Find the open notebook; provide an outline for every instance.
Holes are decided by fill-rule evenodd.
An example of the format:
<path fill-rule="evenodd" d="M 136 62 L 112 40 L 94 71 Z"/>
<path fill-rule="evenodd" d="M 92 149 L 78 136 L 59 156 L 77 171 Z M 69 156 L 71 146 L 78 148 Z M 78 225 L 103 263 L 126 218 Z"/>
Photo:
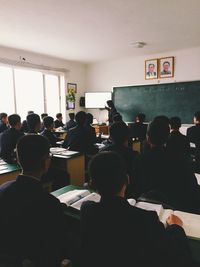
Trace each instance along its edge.
<path fill-rule="evenodd" d="M 169 209 L 165 209 L 161 206 L 163 205 L 149 203 L 147 202 L 138 202 L 137 203 L 135 199 L 128 199 L 128 201 L 131 205 L 136 207 L 139 208 L 152 211 L 156 211 L 161 222 L 166 226 L 166 221 L 168 217 L 172 214 L 176 215 L 176 216 L 180 217 L 183 222 L 183 227 L 187 236 L 193 239 L 200 239 L 200 215 L 193 214 L 180 211 L 174 211 Z M 92 194 L 89 190 L 73 190 L 68 192 L 67 192 L 57 197 L 60 201 L 60 202 L 78 210 L 80 210 L 82 203 L 86 201 L 90 201 L 99 202 L 101 198 L 99 194 L 93 192 Z"/>
<path fill-rule="evenodd" d="M 190 213 L 179 211 L 176 210 L 176 211 L 169 209 L 165 209 L 161 206 L 163 205 L 149 203 L 145 202 L 137 202 L 133 199 L 128 199 L 129 203 L 134 206 L 142 209 L 156 211 L 161 222 L 166 226 L 166 221 L 168 217 L 172 214 L 173 214 L 179 217 L 183 222 L 183 227 L 187 236 L 193 239 L 200 239 L 200 215 Z"/>

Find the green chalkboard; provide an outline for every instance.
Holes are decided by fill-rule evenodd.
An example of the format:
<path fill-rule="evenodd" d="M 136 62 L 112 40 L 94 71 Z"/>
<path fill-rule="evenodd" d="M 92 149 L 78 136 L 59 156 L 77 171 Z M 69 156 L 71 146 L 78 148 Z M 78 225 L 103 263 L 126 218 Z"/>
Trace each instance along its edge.
<path fill-rule="evenodd" d="M 194 113 L 200 109 L 200 81 L 196 81 L 192 82 L 186 82 L 172 83 L 152 85 L 130 86 L 126 87 L 113 87 L 113 100 L 117 109 L 121 114 L 125 121 L 132 121 L 137 113 L 141 112 L 146 114 L 146 121 L 150 121 L 156 116 L 161 115 L 165 115 L 169 117 L 175 116 L 179 116 L 184 124 L 188 124 L 189 123 L 193 123 L 193 119 Z"/>

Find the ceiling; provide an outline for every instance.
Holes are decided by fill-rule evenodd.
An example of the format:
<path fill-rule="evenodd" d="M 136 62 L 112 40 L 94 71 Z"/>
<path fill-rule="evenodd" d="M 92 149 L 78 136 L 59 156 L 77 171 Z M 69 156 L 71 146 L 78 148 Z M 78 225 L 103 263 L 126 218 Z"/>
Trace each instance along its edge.
<path fill-rule="evenodd" d="M 0 12 L 0 45 L 44 54 L 66 59 L 79 61 L 87 63 L 124 57 L 150 54 L 196 46 L 200 46 L 200 0 L 135 0 L 0 0 L 1 5 Z M 138 49 L 131 46 L 131 43 L 142 41 L 148 44 L 146 47 Z"/>

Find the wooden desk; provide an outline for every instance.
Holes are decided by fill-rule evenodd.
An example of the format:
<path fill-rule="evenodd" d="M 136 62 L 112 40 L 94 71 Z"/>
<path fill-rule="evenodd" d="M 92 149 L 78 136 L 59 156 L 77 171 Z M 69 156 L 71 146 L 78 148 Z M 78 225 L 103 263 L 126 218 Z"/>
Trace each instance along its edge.
<path fill-rule="evenodd" d="M 192 253 L 193 260 L 199 263 L 200 263 L 200 240 L 188 239 L 189 241 L 189 243 Z M 64 211 L 65 215 L 73 219 L 73 222 L 71 223 L 76 223 L 77 226 L 80 225 L 76 222 L 79 221 L 80 221 L 80 213 L 79 211 L 72 208 L 68 208 L 67 205 L 64 209 Z M 62 194 L 75 189 L 83 189 L 80 187 L 70 185 L 62 188 L 51 193 L 53 195 L 56 197 Z M 77 232 L 79 231 L 79 228 L 76 228 Z"/>
<path fill-rule="evenodd" d="M 95 129 L 97 135 L 98 134 L 102 133 L 106 135 L 110 134 L 109 133 L 109 126 L 105 125 L 96 125 L 92 127 L 96 128 Z"/>
<path fill-rule="evenodd" d="M 133 141 L 132 145 L 132 149 L 135 151 L 139 152 L 140 154 L 141 150 L 141 142 L 139 141 Z"/>
<path fill-rule="evenodd" d="M 14 164 L 5 164 L 7 165 L 3 165 L 7 169 L 4 169 L 0 170 L 0 185 L 8 181 L 15 180 L 18 175 L 20 174 L 21 170 L 19 166 L 20 165 Z"/>
<path fill-rule="evenodd" d="M 53 155 L 52 162 L 52 167 L 54 167 L 67 171 L 70 177 L 70 183 L 73 185 L 79 186 L 83 186 L 83 185 L 85 181 L 85 156 L 82 154 L 77 152 L 76 154 L 67 156 L 68 155 L 56 155 L 58 154 Z"/>

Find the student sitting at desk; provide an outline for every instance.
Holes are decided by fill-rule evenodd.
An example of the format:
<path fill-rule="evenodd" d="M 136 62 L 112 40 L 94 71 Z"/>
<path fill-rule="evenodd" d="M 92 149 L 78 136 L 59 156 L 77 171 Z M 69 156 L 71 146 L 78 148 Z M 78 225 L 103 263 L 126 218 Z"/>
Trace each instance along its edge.
<path fill-rule="evenodd" d="M 179 157 L 177 158 L 183 157 L 189 160 L 190 156 L 190 144 L 189 140 L 185 135 L 181 134 L 179 130 L 181 126 L 181 119 L 178 117 L 172 117 L 170 120 L 171 132 L 167 141 L 166 147 L 169 153 L 174 157 Z"/>
<path fill-rule="evenodd" d="M 135 123 L 131 125 L 130 129 L 131 133 L 131 138 L 136 138 L 140 141 L 142 142 L 146 139 L 147 125 L 148 124 L 144 124 L 145 118 L 145 114 L 141 113 L 137 114 L 137 115 L 135 119 Z"/>
<path fill-rule="evenodd" d="M 16 180 L 8 183 L 1 192 L 0 199 L 0 212 L 1 216 L 0 225 L 1 232 L 0 255 L 4 255 L 4 266 L 22 266 L 22 262 L 25 258 L 31 260 L 33 266 L 44 267 L 59 267 L 60 263 L 67 251 L 67 242 L 64 243 L 64 234 L 66 231 L 64 227 L 64 218 L 61 204 L 56 198 L 43 190 L 40 180 L 41 176 L 47 171 L 51 161 L 49 153 L 49 144 L 47 139 L 39 135 L 26 135 L 20 139 L 17 145 L 17 153 L 18 161 L 22 169 L 22 174 L 18 176 Z"/>
<path fill-rule="evenodd" d="M 195 126 L 193 126 L 187 129 L 187 135 L 189 139 L 189 141 L 195 144 L 200 144 L 200 111 L 197 111 L 194 116 L 194 122 Z"/>
<path fill-rule="evenodd" d="M 79 111 L 76 115 L 75 117 L 77 124 L 75 127 L 70 129 L 64 141 L 63 146 L 64 148 L 68 148 L 73 151 L 78 151 L 84 153 L 86 153 L 88 149 L 88 137 L 87 132 L 85 127 L 86 119 L 86 113 L 83 111 Z"/>
<path fill-rule="evenodd" d="M 40 132 L 41 126 L 40 116 L 37 114 L 33 113 L 27 116 L 27 122 L 29 130 L 28 133 L 31 134 L 38 134 Z"/>
<path fill-rule="evenodd" d="M 7 127 L 8 121 L 8 117 L 6 113 L 0 113 L 0 133 L 2 133 L 9 128 L 8 127 L 8 125 Z"/>
<path fill-rule="evenodd" d="M 185 233 L 182 227 L 183 222 L 176 216 L 170 216 L 167 220 L 168 225 L 166 229 L 159 219 L 156 212 L 152 211 L 147 211 L 131 206 L 125 198 L 125 194 L 127 183 L 127 173 L 123 162 L 120 156 L 113 152 L 103 152 L 96 155 L 89 164 L 89 172 L 94 186 L 102 197 L 99 203 L 88 201 L 82 204 L 81 211 L 81 230 L 82 236 L 83 266 L 92 267 L 112 267 L 131 267 L 135 266 L 139 267 L 154 266 L 154 267 L 189 266 L 191 259 L 190 252 Z"/>
<path fill-rule="evenodd" d="M 136 164 L 134 179 L 135 188 L 138 197 L 143 193 L 145 193 L 147 197 L 154 198 L 157 200 L 168 204 L 176 209 L 188 212 L 199 212 L 200 204 L 200 193 L 196 178 L 190 165 L 187 161 L 181 158 L 174 159 L 170 154 L 165 147 L 170 131 L 168 123 L 163 120 L 155 119 L 149 126 L 147 132 L 147 140 L 150 145 L 150 149 L 148 151 L 141 155 Z M 155 194 L 149 195 L 149 192 L 155 192 Z"/>
<path fill-rule="evenodd" d="M 54 125 L 54 119 L 52 118 L 53 117 L 47 116 L 43 119 L 44 127 L 45 127 L 44 131 L 40 134 L 46 137 L 49 141 L 49 142 L 52 147 L 56 147 L 57 145 L 56 146 L 57 139 L 53 133 Z"/>
<path fill-rule="evenodd" d="M 77 124 L 75 120 L 75 113 L 69 113 L 69 116 L 70 120 L 66 123 L 65 127 L 68 132 L 70 130 L 68 129 L 74 128 Z"/>
<path fill-rule="evenodd" d="M 3 132 L 1 139 L 1 157 L 8 163 L 12 163 L 16 162 L 16 156 L 15 151 L 16 145 L 20 137 L 21 137 L 24 135 L 21 131 L 20 133 L 21 125 L 21 119 L 19 115 L 15 114 L 8 116 L 8 120 L 10 127 L 10 128 Z"/>
<path fill-rule="evenodd" d="M 56 129 L 57 128 L 65 126 L 63 125 L 65 124 L 61 121 L 63 120 L 62 113 L 58 113 L 57 112 L 56 117 L 57 118 L 54 123 Z"/>
<path fill-rule="evenodd" d="M 41 119 L 42 123 L 41 121 L 41 127 L 40 132 L 43 132 L 45 128 L 43 121 L 46 116 L 47 118 L 48 114 L 46 113 L 42 113 L 41 115 Z"/>
<path fill-rule="evenodd" d="M 129 130 L 128 126 L 125 123 L 121 122 L 117 122 L 119 123 L 114 123 L 110 128 L 110 135 L 112 142 L 112 144 L 107 146 L 100 151 L 112 151 L 118 153 L 123 159 L 125 163 L 127 168 L 127 172 L 129 176 L 130 188 L 128 186 L 128 190 L 127 194 L 130 195 L 131 193 L 131 189 L 134 183 L 133 178 L 133 171 L 135 166 L 135 162 L 138 156 L 138 152 L 133 151 L 128 145 L 129 137 Z"/>
<path fill-rule="evenodd" d="M 25 119 L 22 123 L 21 132 L 26 133 L 30 132 L 29 131 L 29 128 L 27 122 L 27 118 L 26 116 L 26 121 Z M 34 113 L 34 111 L 28 111 L 27 116 Z"/>

